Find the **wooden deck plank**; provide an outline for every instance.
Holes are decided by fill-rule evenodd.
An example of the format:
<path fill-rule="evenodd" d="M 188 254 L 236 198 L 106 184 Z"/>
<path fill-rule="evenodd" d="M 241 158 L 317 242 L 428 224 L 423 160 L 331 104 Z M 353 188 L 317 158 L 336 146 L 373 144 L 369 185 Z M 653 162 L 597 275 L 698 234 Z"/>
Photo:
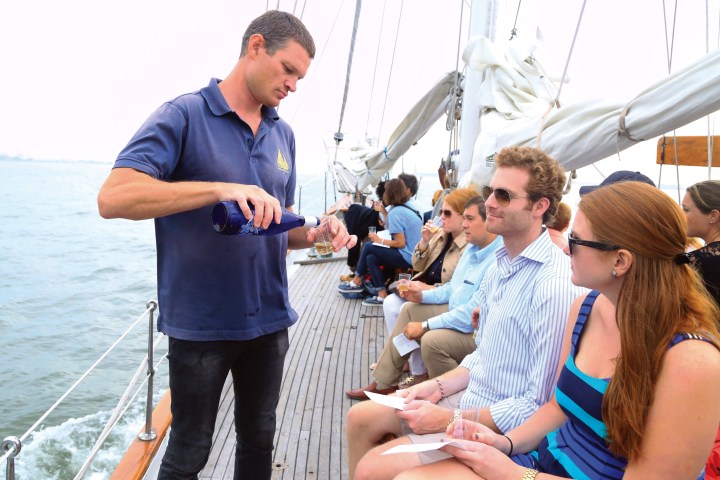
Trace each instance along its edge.
<path fill-rule="evenodd" d="M 361 301 L 344 299 L 336 290 L 340 274 L 348 273 L 345 259 L 300 265 L 290 279 L 289 290 L 291 303 L 300 316 L 299 320 L 289 331 L 290 345 L 286 359 L 280 398 L 277 409 L 277 426 L 273 464 L 273 480 L 305 479 L 334 480 L 347 478 L 346 465 L 347 450 L 344 435 L 345 417 L 353 402 L 344 395 L 345 390 L 370 383 L 369 365 L 377 359 L 385 340 L 385 327 L 381 307 L 361 307 Z M 235 444 L 232 383 L 228 378 L 217 422 L 213 452 L 200 478 L 205 479 L 227 478 L 233 469 Z M 361 313 L 381 315 L 377 317 L 361 317 Z"/>

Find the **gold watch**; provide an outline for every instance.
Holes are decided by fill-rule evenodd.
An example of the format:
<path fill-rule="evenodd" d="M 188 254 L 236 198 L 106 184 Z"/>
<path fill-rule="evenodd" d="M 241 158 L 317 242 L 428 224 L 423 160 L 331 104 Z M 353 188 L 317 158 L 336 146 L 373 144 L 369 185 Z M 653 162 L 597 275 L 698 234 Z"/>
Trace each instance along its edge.
<path fill-rule="evenodd" d="M 539 473 L 539 471 L 535 469 L 527 469 L 524 475 L 521 480 L 535 480 L 535 479 Z"/>

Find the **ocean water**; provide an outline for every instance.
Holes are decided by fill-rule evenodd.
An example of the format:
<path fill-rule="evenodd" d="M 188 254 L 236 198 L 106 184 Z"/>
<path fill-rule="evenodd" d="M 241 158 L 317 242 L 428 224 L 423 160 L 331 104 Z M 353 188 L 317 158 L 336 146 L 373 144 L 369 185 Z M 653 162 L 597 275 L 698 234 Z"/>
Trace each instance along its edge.
<path fill-rule="evenodd" d="M 22 436 L 143 312 L 147 301 L 155 298 L 155 251 L 152 221 L 102 220 L 97 213 L 96 194 L 110 167 L 104 164 L 0 160 L 0 349 L 3 353 L 3 367 L 0 371 L 0 436 Z M 105 360 L 26 441 L 16 463 L 17 476 L 21 479 L 60 479 L 73 478 L 147 350 L 147 321 L 143 320 Z M 134 406 L 99 458 L 90 478 L 107 478 L 125 447 L 144 424 L 139 404 Z M 156 382 L 156 396 L 167 388 L 161 366 Z"/>
<path fill-rule="evenodd" d="M 156 262 L 153 221 L 104 220 L 97 213 L 96 195 L 112 166 L 89 162 L 43 162 L 0 158 L 0 351 L 3 359 L 0 371 L 0 440 L 8 436 L 21 437 L 114 342 L 145 310 L 146 302 L 156 298 Z M 27 438 L 16 461 L 16 477 L 21 480 L 42 480 L 74 478 L 147 350 L 147 320 L 143 320 L 78 388 Z M 127 447 L 144 425 L 144 396 L 142 392 L 109 439 L 86 478 L 94 480 L 108 478 Z M 299 175 L 298 187 L 302 186 L 302 205 L 297 193 L 296 203 L 306 214 L 318 214 L 337 201 L 330 180 L 326 189 L 324 175 Z M 167 362 L 161 362 L 155 377 L 155 401 L 167 390 Z M 160 360 L 167 349 L 164 341 L 154 360 Z M 0 465 L 0 478 L 4 478 L 4 465 Z"/>

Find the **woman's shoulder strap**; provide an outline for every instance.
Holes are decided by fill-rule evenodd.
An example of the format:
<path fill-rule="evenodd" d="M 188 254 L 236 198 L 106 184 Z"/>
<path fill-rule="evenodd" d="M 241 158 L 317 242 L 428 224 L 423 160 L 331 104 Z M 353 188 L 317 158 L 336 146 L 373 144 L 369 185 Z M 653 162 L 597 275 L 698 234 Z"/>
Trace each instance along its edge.
<path fill-rule="evenodd" d="M 713 342 L 710 338 L 710 336 L 697 333 L 682 332 L 675 334 L 669 344 L 668 349 L 684 341 L 689 340 L 699 340 L 707 342 L 716 346 L 716 342 Z"/>

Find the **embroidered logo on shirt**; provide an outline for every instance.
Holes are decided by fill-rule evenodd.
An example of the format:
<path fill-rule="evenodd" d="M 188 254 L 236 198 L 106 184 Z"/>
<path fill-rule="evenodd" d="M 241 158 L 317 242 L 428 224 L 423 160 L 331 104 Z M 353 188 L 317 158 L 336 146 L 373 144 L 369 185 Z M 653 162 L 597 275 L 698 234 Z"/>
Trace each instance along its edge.
<path fill-rule="evenodd" d="M 289 173 L 289 165 L 283 156 L 280 150 L 281 149 L 278 149 L 277 158 L 277 165 L 279 169 L 285 173 Z"/>

